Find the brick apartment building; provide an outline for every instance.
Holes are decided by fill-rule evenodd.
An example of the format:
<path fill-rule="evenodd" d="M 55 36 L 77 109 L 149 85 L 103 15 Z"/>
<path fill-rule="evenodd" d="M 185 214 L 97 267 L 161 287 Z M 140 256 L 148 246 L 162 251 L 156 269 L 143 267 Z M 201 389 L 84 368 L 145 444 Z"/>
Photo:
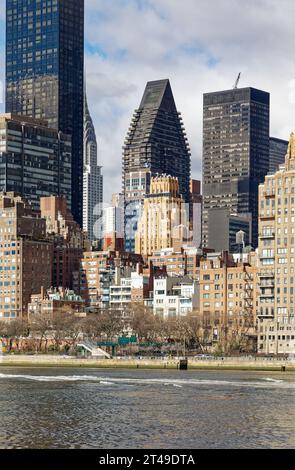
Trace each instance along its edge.
<path fill-rule="evenodd" d="M 0 200 L 0 318 L 7 321 L 22 317 L 27 315 L 27 308 L 31 295 L 39 293 L 42 286 L 46 289 L 52 285 L 52 274 L 53 248 L 52 243 L 46 239 L 46 221 L 40 217 L 40 213 L 33 210 L 30 204 L 14 193 L 1 193 Z"/>

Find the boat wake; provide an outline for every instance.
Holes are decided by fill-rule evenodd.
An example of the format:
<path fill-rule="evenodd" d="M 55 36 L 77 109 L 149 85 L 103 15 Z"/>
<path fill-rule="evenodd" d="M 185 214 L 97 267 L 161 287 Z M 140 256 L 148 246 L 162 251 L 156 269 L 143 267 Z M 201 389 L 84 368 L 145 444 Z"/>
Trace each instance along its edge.
<path fill-rule="evenodd" d="M 278 383 L 284 383 L 284 381 L 282 380 L 277 380 L 270 378 L 265 378 L 264 380 L 269 382 Z"/>
<path fill-rule="evenodd" d="M 107 386 L 123 384 L 142 385 L 152 385 L 171 386 L 177 388 L 181 388 L 184 386 L 201 386 L 220 387 L 225 386 L 249 388 L 278 388 L 295 389 L 295 383 L 269 378 L 263 378 L 258 381 L 244 381 L 197 379 L 151 379 L 129 378 L 105 377 L 98 377 L 94 375 L 56 375 L 52 376 L 48 375 L 44 376 L 39 375 L 11 374 L 6 374 L 0 373 L 0 380 L 18 380 L 42 382 L 92 382 Z"/>

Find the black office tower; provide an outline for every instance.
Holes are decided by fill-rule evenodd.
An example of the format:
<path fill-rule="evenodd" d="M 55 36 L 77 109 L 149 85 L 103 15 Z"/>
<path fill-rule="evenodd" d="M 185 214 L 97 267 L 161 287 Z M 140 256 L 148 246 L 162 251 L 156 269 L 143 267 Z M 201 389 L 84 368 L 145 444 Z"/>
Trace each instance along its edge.
<path fill-rule="evenodd" d="M 84 0 L 6 0 L 6 112 L 47 120 L 50 126 L 72 136 L 72 212 L 77 222 L 82 224 L 83 172 L 83 97 L 84 89 L 83 85 L 84 65 Z"/>
<path fill-rule="evenodd" d="M 273 173 L 271 174 L 277 173 L 275 172 L 279 170 L 280 165 L 281 165 L 285 164 L 285 160 L 288 148 L 289 142 L 281 139 L 270 137 L 270 152 L 269 169 L 269 173 Z"/>
<path fill-rule="evenodd" d="M 144 196 L 149 193 L 150 177 L 159 174 L 167 174 L 178 178 L 180 191 L 185 201 L 189 203 L 190 197 L 191 155 L 181 116 L 176 107 L 169 80 L 152 81 L 147 84 L 139 109 L 135 111 L 124 146 L 123 163 L 123 189 L 125 201 L 125 247 L 127 251 L 134 252 L 134 238 Z"/>
<path fill-rule="evenodd" d="M 203 246 L 208 247 L 208 240 L 217 237 L 209 237 L 209 210 L 214 209 L 228 209 L 230 215 L 249 214 L 252 218 L 252 245 L 257 248 L 258 240 L 258 185 L 263 182 L 269 168 L 269 115 L 270 95 L 266 92 L 251 88 L 245 88 L 205 94 L 204 98 L 203 121 L 203 235 Z"/>

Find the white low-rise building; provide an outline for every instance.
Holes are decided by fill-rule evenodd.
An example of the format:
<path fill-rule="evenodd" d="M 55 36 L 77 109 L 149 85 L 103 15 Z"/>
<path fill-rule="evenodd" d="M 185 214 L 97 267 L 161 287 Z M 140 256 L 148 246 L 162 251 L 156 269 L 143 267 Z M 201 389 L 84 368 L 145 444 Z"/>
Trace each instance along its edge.
<path fill-rule="evenodd" d="M 154 314 L 162 318 L 168 319 L 186 316 L 199 306 L 199 288 L 197 282 L 184 278 L 183 279 L 168 277 L 163 278 L 154 279 L 153 302 L 153 310 Z"/>
<path fill-rule="evenodd" d="M 114 285 L 110 286 L 109 295 L 110 303 L 110 307 L 113 308 L 124 309 L 131 301 L 131 297 L 132 283 L 131 278 L 122 278 L 120 281 L 120 285 Z"/>
<path fill-rule="evenodd" d="M 109 291 L 109 300 L 111 308 L 118 308 L 124 310 L 125 307 L 132 302 L 136 303 L 143 303 L 145 295 L 148 294 L 149 282 L 149 277 L 137 272 L 131 272 L 129 277 L 123 277 L 117 276 L 114 285 L 111 285 Z"/>

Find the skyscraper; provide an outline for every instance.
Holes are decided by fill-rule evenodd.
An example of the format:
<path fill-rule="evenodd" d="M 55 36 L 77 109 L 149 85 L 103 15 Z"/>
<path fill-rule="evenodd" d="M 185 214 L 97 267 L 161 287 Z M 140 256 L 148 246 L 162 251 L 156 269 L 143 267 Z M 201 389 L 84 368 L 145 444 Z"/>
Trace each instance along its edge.
<path fill-rule="evenodd" d="M 203 226 L 202 235 L 204 247 L 208 247 L 209 233 L 208 221 L 210 210 L 218 208 L 229 210 L 230 214 L 252 214 L 252 245 L 257 248 L 258 238 L 258 187 L 269 170 L 269 111 L 270 95 L 266 92 L 250 88 L 245 88 L 205 94 L 204 99 L 203 134 Z"/>
<path fill-rule="evenodd" d="M 70 209 L 71 206 L 71 138 L 55 129 L 48 127 L 48 123 L 25 116 L 6 114 L 0 116 L 0 191 L 11 192 L 16 192 L 24 197 L 36 209 L 40 209 L 40 197 L 55 195 L 64 196 L 67 200 Z"/>
<path fill-rule="evenodd" d="M 144 196 L 149 193 L 151 177 L 160 174 L 166 174 L 178 178 L 180 193 L 186 202 L 190 202 L 190 182 L 191 164 L 190 159 L 191 155 L 181 116 L 176 107 L 169 80 L 148 82 L 139 108 L 135 111 L 124 146 L 123 163 L 123 188 L 125 203 L 125 247 L 127 251 L 133 252 L 135 248 L 135 233 L 143 202 Z"/>
<path fill-rule="evenodd" d="M 274 173 L 279 170 L 279 166 L 284 164 L 287 151 L 288 147 L 288 141 L 287 141 L 280 139 L 271 137 L 270 140 L 270 154 L 269 171 L 270 173 Z"/>
<path fill-rule="evenodd" d="M 99 206 L 103 201 L 103 178 L 101 174 L 101 166 L 98 165 L 97 156 L 97 144 L 95 130 L 92 119 L 89 112 L 86 95 L 85 93 L 84 114 L 84 161 L 83 184 L 83 228 L 88 234 L 88 238 L 91 240 L 95 240 L 95 223 L 99 216 Z"/>
<path fill-rule="evenodd" d="M 82 225 L 83 177 L 83 87 L 84 65 L 84 0 L 6 0 L 6 111 L 11 113 L 24 115 L 48 121 L 50 126 L 72 136 L 72 211 L 76 221 Z"/>
<path fill-rule="evenodd" d="M 173 248 L 180 250 L 183 245 L 190 234 L 188 213 L 186 212 L 183 198 L 179 195 L 179 186 L 178 179 L 174 177 L 163 175 L 152 178 L 150 192 L 144 200 L 143 211 L 138 223 L 138 229 L 135 236 L 135 249 L 136 253 L 144 256 L 152 255 L 155 251 L 165 248 Z"/>
<path fill-rule="evenodd" d="M 290 142 L 284 165 L 274 174 L 267 175 L 264 183 L 259 186 L 259 255 L 260 261 L 259 284 L 260 291 L 259 298 L 259 326 L 258 349 L 260 353 L 269 354 L 295 354 L 294 284 L 295 272 L 295 135 L 291 134 Z"/>
<path fill-rule="evenodd" d="M 192 221 L 191 227 L 193 235 L 193 243 L 198 249 L 201 245 L 202 241 L 201 233 L 202 229 L 202 204 L 201 185 L 201 181 L 197 180 L 191 179 L 190 184 L 191 199 L 192 207 Z"/>

